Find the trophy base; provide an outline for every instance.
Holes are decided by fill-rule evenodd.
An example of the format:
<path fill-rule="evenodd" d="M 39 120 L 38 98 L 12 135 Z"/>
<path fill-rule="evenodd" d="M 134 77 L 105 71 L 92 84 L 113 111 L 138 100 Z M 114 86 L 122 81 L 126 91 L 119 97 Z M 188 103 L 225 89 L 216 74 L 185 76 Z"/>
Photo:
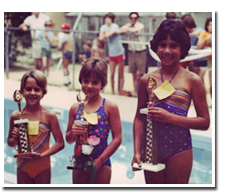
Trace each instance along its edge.
<path fill-rule="evenodd" d="M 140 114 L 146 114 L 147 116 L 148 110 L 147 108 L 142 108 L 144 109 L 140 109 Z"/>
<path fill-rule="evenodd" d="M 81 125 L 89 125 L 88 121 L 75 120 L 74 123 L 74 124 Z"/>
<path fill-rule="evenodd" d="M 67 169 L 74 170 L 83 170 L 85 168 L 78 168 L 72 165 L 67 166 Z"/>
<path fill-rule="evenodd" d="M 28 119 L 18 119 L 20 120 L 15 120 L 14 122 L 15 126 L 17 124 L 28 123 Z"/>
<path fill-rule="evenodd" d="M 33 156 L 37 154 L 36 152 L 27 152 L 29 153 L 24 153 L 16 154 L 15 153 L 14 158 L 23 157 L 28 157 Z"/>
<path fill-rule="evenodd" d="M 163 164 L 159 163 L 155 165 L 147 163 L 141 163 L 142 166 L 140 168 L 137 163 L 134 163 L 133 165 L 133 169 L 134 168 L 145 170 L 154 172 L 158 172 L 164 169 L 165 169 L 165 164 Z"/>

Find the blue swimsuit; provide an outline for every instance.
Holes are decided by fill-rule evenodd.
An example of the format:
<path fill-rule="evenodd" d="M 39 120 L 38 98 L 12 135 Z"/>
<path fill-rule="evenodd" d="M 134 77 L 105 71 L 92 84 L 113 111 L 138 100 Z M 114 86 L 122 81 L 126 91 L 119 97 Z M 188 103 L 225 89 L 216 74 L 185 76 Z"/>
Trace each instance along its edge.
<path fill-rule="evenodd" d="M 101 155 L 108 145 L 107 141 L 110 129 L 109 124 L 109 123 L 106 116 L 105 115 L 104 108 L 105 100 L 104 98 L 101 107 L 94 113 L 97 113 L 98 119 L 98 123 L 97 125 L 93 125 L 89 124 L 88 131 L 88 137 L 92 135 L 94 135 L 98 137 L 100 137 L 100 141 L 99 145 L 95 146 L 92 152 L 91 156 L 94 160 L 95 159 Z M 76 120 L 80 120 L 81 118 L 82 113 L 81 110 L 81 105 L 79 105 L 76 116 Z M 106 165 L 111 166 L 111 162 L 110 159 L 108 159 L 101 165 Z"/>

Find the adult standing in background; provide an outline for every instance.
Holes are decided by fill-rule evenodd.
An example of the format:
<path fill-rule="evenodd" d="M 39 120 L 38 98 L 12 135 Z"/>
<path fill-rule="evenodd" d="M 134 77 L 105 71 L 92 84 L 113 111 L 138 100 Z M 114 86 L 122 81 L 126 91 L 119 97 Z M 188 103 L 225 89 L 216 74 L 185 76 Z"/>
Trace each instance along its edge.
<path fill-rule="evenodd" d="M 137 43 L 132 43 L 128 44 L 128 56 L 129 72 L 132 73 L 133 77 L 134 91 L 134 96 L 138 97 L 137 89 L 139 80 L 144 73 L 146 73 L 146 64 L 147 60 L 146 45 L 142 43 L 145 42 L 145 37 L 142 35 L 137 35 L 134 33 L 144 33 L 144 26 L 142 23 L 138 22 L 139 16 L 140 15 L 136 12 L 130 12 L 129 17 L 130 23 L 128 23 L 119 29 L 119 33 L 121 34 L 126 33 L 130 33 L 129 36 L 129 40 L 135 42 L 139 42 Z"/>
<path fill-rule="evenodd" d="M 119 27 L 115 22 L 114 24 L 115 16 L 113 13 L 110 12 L 105 15 L 105 24 L 101 26 L 99 36 L 99 40 L 103 41 L 107 39 L 109 54 L 109 62 L 111 74 L 111 80 L 112 94 L 115 94 L 115 85 L 114 78 L 116 65 L 119 65 L 119 85 L 118 87 L 119 95 L 126 95 L 126 91 L 123 91 L 124 79 L 124 60 L 125 62 L 124 48 L 121 42 L 120 43 Z"/>
<path fill-rule="evenodd" d="M 44 25 L 46 21 L 50 21 L 52 23 L 52 27 L 54 27 L 55 22 L 48 16 L 46 14 L 39 12 L 32 12 L 32 15 L 27 17 L 22 24 L 19 25 L 19 28 L 22 28 L 23 31 L 27 31 L 29 26 L 32 30 L 29 32 L 31 32 L 32 44 L 32 57 L 34 58 L 35 68 L 41 70 L 41 48 L 40 41 L 38 38 L 38 36 L 41 31 L 39 30 L 34 30 L 37 29 L 45 29 L 45 27 Z"/>

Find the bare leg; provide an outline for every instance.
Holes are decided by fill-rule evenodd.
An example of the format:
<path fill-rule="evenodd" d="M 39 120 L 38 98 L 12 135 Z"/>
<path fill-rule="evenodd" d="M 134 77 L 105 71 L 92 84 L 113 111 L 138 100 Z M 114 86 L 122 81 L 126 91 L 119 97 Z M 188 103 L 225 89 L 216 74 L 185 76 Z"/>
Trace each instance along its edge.
<path fill-rule="evenodd" d="M 142 74 L 132 73 L 133 77 L 134 92 L 134 96 L 137 97 L 138 97 L 138 86 L 140 78 L 144 75 Z"/>
<path fill-rule="evenodd" d="M 40 173 L 35 177 L 34 182 L 36 184 L 50 184 L 51 182 L 51 169 L 49 168 L 45 170 Z"/>
<path fill-rule="evenodd" d="M 112 94 L 115 94 L 115 84 L 114 79 L 115 73 L 116 63 L 111 61 L 110 63 L 109 61 L 110 66 L 111 78 L 111 82 Z"/>
<path fill-rule="evenodd" d="M 41 70 L 43 73 L 46 69 L 47 65 L 47 58 L 48 57 L 44 56 L 42 58 L 42 66 Z"/>
<path fill-rule="evenodd" d="M 153 172 L 145 171 L 145 179 L 147 184 L 188 184 L 191 172 L 193 160 L 193 157 L 192 150 L 186 150 L 171 157 L 166 164 L 166 169 L 159 172 Z"/>
<path fill-rule="evenodd" d="M 17 183 L 20 184 L 33 184 L 33 180 L 30 176 L 29 178 L 29 175 L 19 169 L 17 169 Z"/>
<path fill-rule="evenodd" d="M 96 173 L 94 181 L 94 184 L 110 184 L 111 176 L 111 167 L 107 166 L 103 165 L 105 166 L 101 166 L 101 167 Z M 89 179 L 89 175 L 83 171 L 79 170 L 73 170 L 73 184 L 87 184 Z"/>
<path fill-rule="evenodd" d="M 36 69 L 41 70 L 42 66 L 41 63 L 41 59 L 40 58 L 36 58 L 34 61 L 35 67 Z"/>
<path fill-rule="evenodd" d="M 169 184 L 188 184 L 192 168 L 193 161 L 193 157 L 192 150 L 187 150 L 177 154 L 170 159 L 167 164 L 166 177 L 166 182 Z"/>
<path fill-rule="evenodd" d="M 119 74 L 119 83 L 120 81 L 119 86 L 119 92 L 122 92 L 123 91 L 124 79 L 124 61 L 123 61 L 119 62 L 118 66 L 119 64 L 119 70 L 118 68 Z"/>
<path fill-rule="evenodd" d="M 28 174 L 24 172 L 19 169 L 17 169 L 17 183 L 20 184 L 50 184 L 51 182 L 51 169 L 49 168 L 45 170 L 38 174 L 35 178 L 31 178 Z"/>
<path fill-rule="evenodd" d="M 73 184 L 87 184 L 88 182 L 89 177 L 87 176 L 90 176 L 83 171 L 81 170 L 73 170 L 72 173 Z"/>
<path fill-rule="evenodd" d="M 110 184 L 111 176 L 111 167 L 104 165 L 96 172 L 96 173 L 94 181 L 94 184 Z"/>
<path fill-rule="evenodd" d="M 47 58 L 46 71 L 47 69 L 47 76 L 49 76 L 49 70 L 51 59 L 52 58 Z"/>

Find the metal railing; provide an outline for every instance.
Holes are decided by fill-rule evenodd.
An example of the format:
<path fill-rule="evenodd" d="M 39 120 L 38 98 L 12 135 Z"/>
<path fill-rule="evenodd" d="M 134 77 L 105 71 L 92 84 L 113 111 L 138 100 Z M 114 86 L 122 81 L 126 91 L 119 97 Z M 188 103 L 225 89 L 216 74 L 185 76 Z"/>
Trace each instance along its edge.
<path fill-rule="evenodd" d="M 48 31 L 56 32 L 68 32 L 72 34 L 74 45 L 73 43 L 72 68 L 72 89 L 75 89 L 74 83 L 75 75 L 75 67 L 76 61 L 75 57 L 77 52 L 75 47 L 76 39 L 76 38 L 84 36 L 92 35 L 92 37 L 96 38 L 95 34 L 96 35 L 99 34 L 99 31 L 80 30 L 75 30 L 74 27 L 70 30 L 52 29 L 48 29 Z M 5 33 L 5 72 L 7 80 L 9 77 L 9 48 L 10 44 L 9 39 L 9 32 L 12 31 L 22 31 L 22 29 L 17 27 L 9 27 L 8 24 L 7 24 L 4 29 Z M 137 35 L 144 35 L 145 37 L 149 37 L 147 40 L 149 41 L 153 35 L 153 33 L 134 33 Z M 120 41 L 124 44 L 134 43 L 136 42 L 132 42 L 125 39 L 124 38 L 128 33 L 125 34 L 120 36 L 124 39 L 122 40 Z M 46 29 L 33 29 L 29 28 L 28 31 L 36 30 L 43 31 L 47 31 Z M 148 44 L 148 42 L 144 42 L 143 44 Z M 105 49 L 107 52 L 107 43 Z M 61 61 L 61 57 L 59 63 L 63 62 Z"/>

